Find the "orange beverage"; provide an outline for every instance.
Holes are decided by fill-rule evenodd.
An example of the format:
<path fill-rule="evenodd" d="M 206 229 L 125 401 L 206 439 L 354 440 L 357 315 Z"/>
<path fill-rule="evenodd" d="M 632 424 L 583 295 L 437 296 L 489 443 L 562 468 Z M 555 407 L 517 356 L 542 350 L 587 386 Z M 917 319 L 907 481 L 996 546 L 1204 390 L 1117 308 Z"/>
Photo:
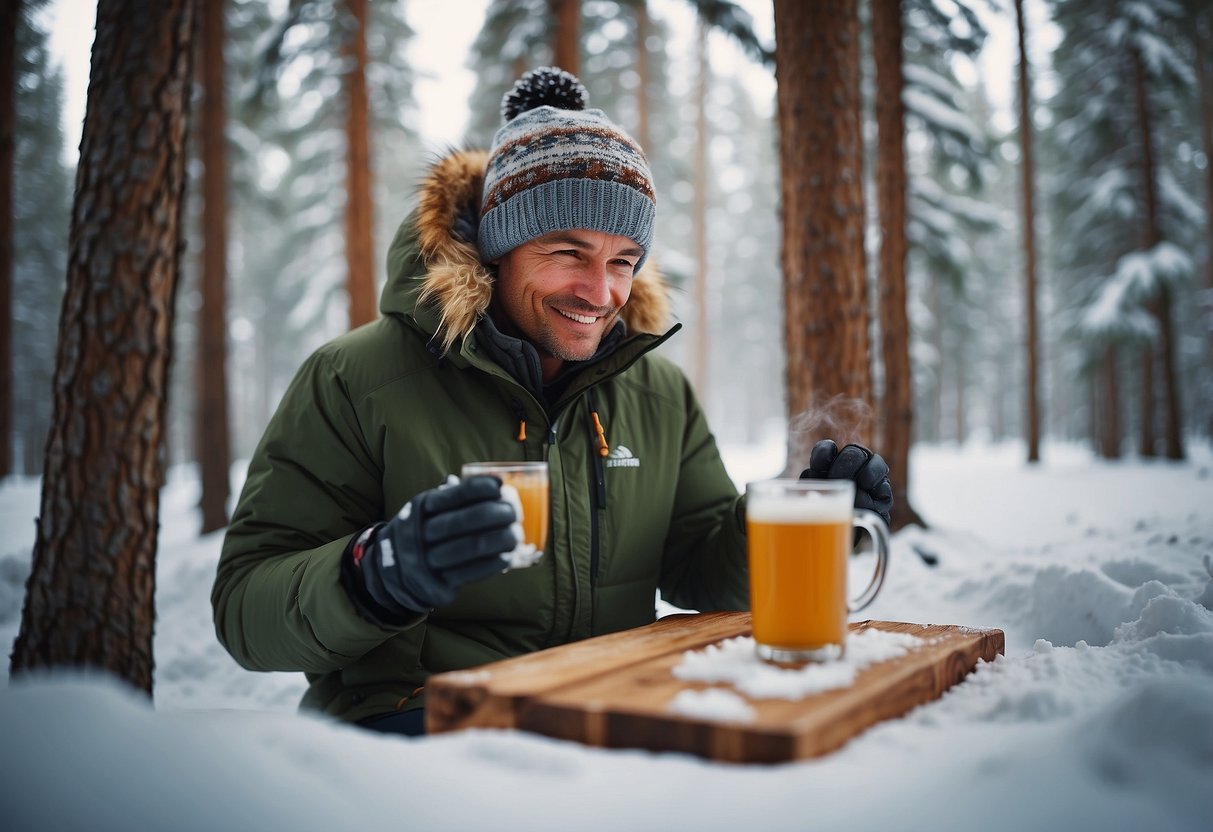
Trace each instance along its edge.
<path fill-rule="evenodd" d="M 883 584 L 889 553 L 888 529 L 881 517 L 870 510 L 853 508 L 856 485 L 850 480 L 806 480 L 778 479 L 748 483 L 746 500 L 747 536 L 753 636 L 759 658 L 780 662 L 837 659 L 845 649 L 847 614 L 859 611 L 872 602 Z M 852 531 L 856 526 L 870 533 L 877 555 L 876 569 L 866 589 L 855 600 L 847 597 L 847 577 Z"/>
<path fill-rule="evenodd" d="M 523 525 L 525 541 L 540 550 L 544 549 L 547 539 L 549 523 L 549 488 L 546 469 L 540 475 L 530 472 L 507 473 L 502 478 L 504 484 L 512 485 L 517 489 L 523 508 Z"/>
<path fill-rule="evenodd" d="M 461 474 L 465 477 L 476 475 L 490 475 L 499 478 L 503 484 L 512 486 L 517 490 L 522 508 L 522 523 L 525 542 L 534 545 L 537 550 L 543 551 L 548 536 L 550 503 L 548 469 L 547 462 L 480 462 L 463 464 Z"/>
<path fill-rule="evenodd" d="M 846 590 L 847 560 L 851 548 L 852 518 L 850 499 L 844 491 L 841 499 L 831 495 L 819 500 L 775 496 L 751 500 L 747 506 L 747 526 L 753 635 L 757 644 L 784 653 L 815 651 L 844 643 L 848 610 Z"/>

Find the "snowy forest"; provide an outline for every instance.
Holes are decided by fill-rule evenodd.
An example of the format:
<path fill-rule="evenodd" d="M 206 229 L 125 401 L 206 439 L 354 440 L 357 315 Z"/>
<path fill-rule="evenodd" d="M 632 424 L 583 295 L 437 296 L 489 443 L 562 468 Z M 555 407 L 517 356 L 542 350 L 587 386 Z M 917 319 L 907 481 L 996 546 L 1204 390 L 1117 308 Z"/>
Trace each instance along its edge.
<path fill-rule="evenodd" d="M 879 407 L 889 372 L 882 339 L 890 271 L 903 267 L 912 442 L 1037 435 L 1089 441 L 1102 453 L 1183 456 L 1183 437 L 1213 431 L 1213 338 L 1210 334 L 1210 100 L 1208 3 L 1173 0 L 1045 3 L 1048 28 L 1017 30 L 1039 63 L 1006 68 L 1018 84 L 1014 120 L 992 113 L 986 79 L 976 70 L 991 15 L 1015 28 L 1016 5 L 908 0 L 895 6 L 897 38 L 884 33 L 885 4 L 859 4 L 861 96 L 865 282 L 870 308 L 871 405 Z M 413 35 L 402 3 L 349 4 L 317 2 L 226 3 L 213 55 L 196 30 L 180 265 L 168 397 L 167 461 L 246 459 L 295 368 L 312 349 L 374 312 L 386 244 L 411 207 L 412 189 L 435 154 L 421 146 L 407 47 Z M 576 67 L 595 105 L 614 115 L 647 148 L 661 197 L 657 254 L 686 330 L 669 351 L 690 373 L 718 435 L 754 440 L 798 411 L 786 382 L 778 120 L 774 101 L 756 100 L 737 75 L 714 70 L 707 44 L 722 40 L 774 74 L 776 45 L 757 38 L 750 14 L 730 3 L 699 2 L 690 54 L 672 54 L 661 3 L 576 2 L 572 48 L 554 42 L 554 3 L 491 2 L 467 60 L 478 80 L 470 101 L 466 145 L 486 147 L 499 123 L 499 99 L 522 69 L 556 61 Z M 74 171 L 65 167 L 62 78 L 49 53 L 37 2 L 23 2 L 6 36 L 15 38 L 11 112 L 10 262 L 4 270 L 9 328 L 0 472 L 40 473 L 52 414 L 54 357 L 67 264 Z M 882 166 L 902 147 L 904 255 L 886 260 L 890 222 L 881 213 Z M 890 84 L 900 84 L 904 141 L 890 143 L 876 124 Z M 228 425 L 229 443 L 212 439 Z"/>
<path fill-rule="evenodd" d="M 745 7 L 716 0 L 675 4 L 690 15 L 690 37 L 674 38 L 672 9 L 659 2 L 492 1 L 465 60 L 475 76 L 464 145 L 486 147 L 500 121 L 499 101 L 521 70 L 546 63 L 569 67 L 585 81 L 593 105 L 615 115 L 648 151 L 660 198 L 656 259 L 670 284 L 683 333 L 668 348 L 693 382 L 717 435 L 743 444 L 786 430 L 790 469 L 829 402 L 857 403 L 856 433 L 891 458 L 898 492 L 907 493 L 910 445 L 1021 438 L 1032 461 L 1042 438 L 1088 443 L 1097 455 L 1184 458 L 1186 440 L 1213 432 L 1213 140 L 1212 11 L 1198 0 L 1027 3 L 999 4 L 930 0 L 829 4 L 775 3 L 772 41 Z M 0 90 L 5 99 L 3 315 L 6 321 L 0 474 L 39 476 L 55 440 L 86 445 L 79 471 L 95 470 L 107 443 L 141 442 L 148 488 L 172 465 L 199 466 L 203 532 L 226 525 L 232 469 L 247 458 L 297 366 L 315 347 L 375 316 L 386 243 L 415 203 L 413 189 L 436 154 L 421 141 L 407 3 L 324 0 L 182 4 L 181 17 L 148 23 L 178 26 L 163 66 L 182 98 L 161 126 L 180 144 L 150 148 L 138 103 L 90 94 L 78 170 L 68 168 L 63 119 L 64 79 L 50 52 L 44 1 L 8 4 L 12 77 Z M 122 213 L 102 180 L 135 157 L 169 179 L 158 208 L 160 240 L 118 240 L 148 217 Z M 1007 55 L 1012 107 L 997 112 L 979 58 L 992 25 L 1014 31 L 1019 49 Z M 142 373 L 124 434 L 90 422 L 88 397 L 113 393 L 115 372 Z M 127 276 L 131 295 L 103 295 L 128 246 L 160 246 L 154 266 Z M 92 74 L 105 73 L 111 30 L 125 6 L 109 2 L 99 10 Z M 776 96 L 758 96 L 721 50 L 773 78 Z M 794 136 L 828 119 L 835 158 Z M 815 316 L 845 308 L 845 332 L 813 337 Z M 144 355 L 140 370 L 106 367 L 106 353 Z M 846 279 L 813 283 L 809 269 L 832 268 Z M 903 500 L 894 527 L 918 519 Z M 801 181 L 827 183 L 804 200 Z"/>
<path fill-rule="evenodd" d="M 8 662 L 0 684 L 0 823 L 9 829 L 341 828 L 357 822 L 454 828 L 803 829 L 1205 829 L 1213 806 L 1213 522 L 1208 507 L 1213 464 L 1213 4 L 1206 0 L 140 0 L 11 0 L 0 5 L 0 319 L 0 636 Z M 250 672 L 217 638 L 211 590 L 232 511 L 261 436 L 300 366 L 323 345 L 378 318 L 388 247 L 431 167 L 452 148 L 487 149 L 502 121 L 502 97 L 522 73 L 539 66 L 562 66 L 646 150 L 658 197 L 652 261 L 664 276 L 680 331 L 659 349 L 685 372 L 735 484 L 801 471 L 817 438 L 865 443 L 888 460 L 895 499 L 886 587 L 864 617 L 1004 635 L 1004 647 L 913 709 L 883 719 L 824 756 L 767 766 L 727 764 L 645 746 L 594 747 L 508 726 L 411 737 L 378 735 L 299 706 L 308 682 L 298 666 Z M 66 53 L 60 30 L 87 17 L 89 55 Z M 458 114 L 457 135 L 440 130 L 434 94 Z M 654 618 L 684 613 L 658 592 Z"/>

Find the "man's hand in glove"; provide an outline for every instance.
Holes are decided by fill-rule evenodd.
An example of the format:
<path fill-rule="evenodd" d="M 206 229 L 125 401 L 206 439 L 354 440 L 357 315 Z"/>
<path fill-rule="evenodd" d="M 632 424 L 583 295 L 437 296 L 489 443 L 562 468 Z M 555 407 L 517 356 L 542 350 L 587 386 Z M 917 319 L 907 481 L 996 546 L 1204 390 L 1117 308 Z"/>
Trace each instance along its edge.
<path fill-rule="evenodd" d="M 800 479 L 853 479 L 856 484 L 855 507 L 872 510 L 881 516 L 886 524 L 890 523 L 893 500 L 892 488 L 888 478 L 889 468 L 882 458 L 865 447 L 855 444 L 849 444 L 840 451 L 834 441 L 827 439 L 815 443 L 810 456 L 810 466 L 800 474 Z"/>
<path fill-rule="evenodd" d="M 515 548 L 518 541 L 510 527 L 518 519 L 512 506 L 502 499 L 500 481 L 490 476 L 476 476 L 425 491 L 412 498 L 388 523 L 367 529 L 352 542 L 343 565 L 348 590 L 361 608 L 383 623 L 393 623 L 450 603 L 460 587 L 501 572 L 507 567 L 500 555 Z"/>

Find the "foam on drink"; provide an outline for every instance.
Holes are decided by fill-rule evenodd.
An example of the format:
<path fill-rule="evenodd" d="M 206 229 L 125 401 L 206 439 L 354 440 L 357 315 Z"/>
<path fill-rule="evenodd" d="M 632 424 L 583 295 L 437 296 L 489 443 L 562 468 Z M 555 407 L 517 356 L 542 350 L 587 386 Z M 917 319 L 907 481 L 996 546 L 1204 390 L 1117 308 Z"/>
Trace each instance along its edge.
<path fill-rule="evenodd" d="M 751 495 L 747 500 L 746 516 L 750 521 L 786 524 L 810 524 L 850 522 L 852 510 L 851 496 L 844 492 L 837 494 L 824 494 L 814 493 L 803 495 L 774 494 L 770 495 Z"/>

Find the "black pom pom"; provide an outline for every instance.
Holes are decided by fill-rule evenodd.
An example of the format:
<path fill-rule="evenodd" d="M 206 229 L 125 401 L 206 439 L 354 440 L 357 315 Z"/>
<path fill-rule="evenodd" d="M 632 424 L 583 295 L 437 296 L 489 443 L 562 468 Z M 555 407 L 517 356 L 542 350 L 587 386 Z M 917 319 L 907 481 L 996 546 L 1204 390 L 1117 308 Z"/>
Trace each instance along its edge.
<path fill-rule="evenodd" d="M 524 74 L 503 98 L 501 111 L 505 122 L 510 121 L 522 113 L 546 105 L 565 110 L 584 110 L 588 103 L 588 93 L 577 77 L 570 73 L 555 67 L 540 67 Z"/>

